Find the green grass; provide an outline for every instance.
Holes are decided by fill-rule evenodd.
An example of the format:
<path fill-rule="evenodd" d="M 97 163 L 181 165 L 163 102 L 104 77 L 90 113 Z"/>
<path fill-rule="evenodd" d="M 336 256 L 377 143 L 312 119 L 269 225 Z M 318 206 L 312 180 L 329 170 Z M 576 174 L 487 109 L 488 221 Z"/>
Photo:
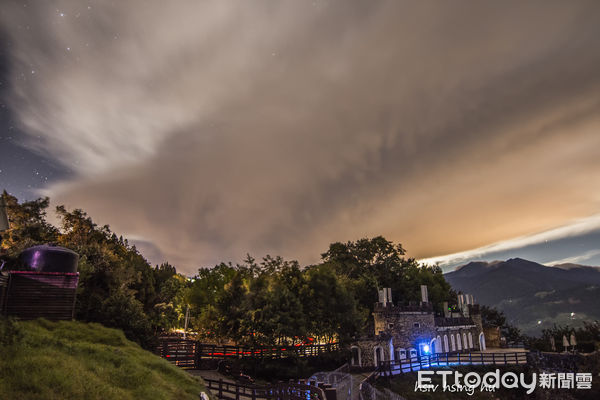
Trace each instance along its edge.
<path fill-rule="evenodd" d="M 143 399 L 147 400 L 170 399 L 191 399 L 198 400 L 200 391 L 206 391 L 201 381 L 127 340 L 121 331 L 107 328 L 99 324 L 66 321 L 52 322 L 42 319 L 26 322 L 0 321 L 0 399 L 42 399 L 46 400 L 61 399 L 100 399 L 104 400 L 119 399 Z"/>

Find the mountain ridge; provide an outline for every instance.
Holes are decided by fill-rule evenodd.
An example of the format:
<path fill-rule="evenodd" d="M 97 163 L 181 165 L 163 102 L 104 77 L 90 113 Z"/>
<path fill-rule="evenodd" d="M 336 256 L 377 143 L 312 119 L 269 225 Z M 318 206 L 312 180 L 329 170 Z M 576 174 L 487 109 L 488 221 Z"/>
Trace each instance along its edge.
<path fill-rule="evenodd" d="M 444 275 L 446 279 L 457 291 L 473 294 L 478 303 L 497 308 L 505 313 L 508 321 L 516 325 L 528 334 L 538 334 L 542 328 L 550 328 L 554 324 L 569 325 L 573 326 L 580 325 L 586 320 L 600 319 L 600 310 L 596 299 L 600 297 L 600 268 L 569 263 L 552 266 L 548 266 L 520 258 L 512 258 L 505 261 L 494 261 L 490 262 L 478 261 L 468 263 Z"/>

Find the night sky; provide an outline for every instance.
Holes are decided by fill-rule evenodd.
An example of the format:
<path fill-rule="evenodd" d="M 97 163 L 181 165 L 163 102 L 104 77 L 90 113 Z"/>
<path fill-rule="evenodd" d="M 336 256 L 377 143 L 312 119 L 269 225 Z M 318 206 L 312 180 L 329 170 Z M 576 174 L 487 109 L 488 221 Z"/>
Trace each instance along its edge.
<path fill-rule="evenodd" d="M 450 267 L 474 259 L 489 260 L 521 257 L 549 264 L 569 262 L 600 266 L 600 3 L 596 1 L 473 2 L 255 1 L 251 2 L 195 1 L 5 1 L 0 9 L 0 186 L 23 200 L 48 195 L 53 203 L 85 209 L 96 221 L 133 240 L 152 263 L 168 260 L 186 273 L 223 261 L 240 261 L 247 252 L 259 257 L 267 253 L 314 263 L 331 242 L 381 235 L 404 245 L 410 256 Z"/>
<path fill-rule="evenodd" d="M 11 43 L 1 31 L 0 33 L 0 79 L 0 189 L 4 189 L 21 199 L 33 199 L 39 197 L 39 191 L 46 187 L 50 183 L 67 178 L 69 174 L 67 169 L 61 166 L 59 162 L 53 161 L 51 157 L 46 157 L 38 152 L 29 149 L 27 144 L 33 141 L 40 141 L 40 135 L 28 135 L 19 129 L 19 123 L 8 103 L 13 85 L 9 68 Z M 20 79 L 27 79 L 23 75 Z"/>

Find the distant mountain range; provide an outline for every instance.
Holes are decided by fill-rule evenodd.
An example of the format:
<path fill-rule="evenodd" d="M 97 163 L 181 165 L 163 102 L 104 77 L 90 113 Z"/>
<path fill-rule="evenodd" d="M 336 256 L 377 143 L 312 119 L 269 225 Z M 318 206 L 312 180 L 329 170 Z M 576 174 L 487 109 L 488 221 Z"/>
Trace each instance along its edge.
<path fill-rule="evenodd" d="M 600 320 L 600 268 L 571 264 L 548 266 L 518 258 L 505 261 L 483 262 L 471 262 L 445 275 L 446 280 L 458 291 L 473 294 L 477 303 L 495 307 L 504 312 L 509 322 L 519 327 L 525 334 L 539 334 L 543 328 L 550 328 L 554 323 L 562 325 L 579 326 L 586 320 Z"/>

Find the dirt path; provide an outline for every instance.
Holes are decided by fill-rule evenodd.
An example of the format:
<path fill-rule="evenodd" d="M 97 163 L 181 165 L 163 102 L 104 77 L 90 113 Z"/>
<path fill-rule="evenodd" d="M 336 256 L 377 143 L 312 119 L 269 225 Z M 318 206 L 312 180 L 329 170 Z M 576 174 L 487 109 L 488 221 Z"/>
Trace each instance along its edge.
<path fill-rule="evenodd" d="M 216 380 L 222 379 L 224 383 L 225 382 L 231 383 L 235 383 L 235 381 L 230 377 L 228 377 L 222 374 L 215 370 L 185 370 L 189 373 L 194 376 L 195 376 L 207 379 Z"/>

